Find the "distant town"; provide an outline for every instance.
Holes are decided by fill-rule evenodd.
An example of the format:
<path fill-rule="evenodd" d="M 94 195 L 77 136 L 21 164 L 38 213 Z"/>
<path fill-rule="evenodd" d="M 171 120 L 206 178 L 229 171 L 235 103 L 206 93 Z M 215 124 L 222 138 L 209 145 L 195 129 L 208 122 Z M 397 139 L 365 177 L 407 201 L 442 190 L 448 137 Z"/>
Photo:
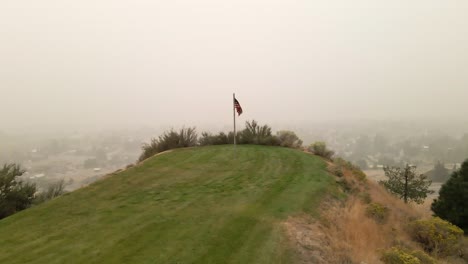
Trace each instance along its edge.
<path fill-rule="evenodd" d="M 428 126 L 423 123 L 385 122 L 362 122 L 353 124 L 337 123 L 292 126 L 274 124 L 276 128 L 293 128 L 306 145 L 318 140 L 325 141 L 329 147 L 335 151 L 336 155 L 351 161 L 360 167 L 372 178 L 379 179 L 384 176 L 382 168 L 386 166 L 402 166 L 407 163 L 416 166 L 419 173 L 428 173 L 429 178 L 434 182 L 432 188 L 438 189 L 440 183 L 447 180 L 452 170 L 459 167 L 461 162 L 468 154 L 468 133 L 455 134 L 450 131 L 468 131 L 459 127 L 453 128 L 449 125 L 441 126 Z M 38 188 L 44 188 L 48 183 L 64 179 L 67 191 L 71 191 L 94 182 L 102 176 L 135 163 L 141 152 L 142 145 L 163 132 L 163 128 L 141 128 L 101 131 L 78 131 L 66 133 L 44 133 L 32 135 L 24 132 L 12 134 L 0 130 L 0 163 L 15 162 L 20 164 L 27 170 L 22 178 L 37 184 Z M 201 132 L 210 129 L 197 129 Z"/>

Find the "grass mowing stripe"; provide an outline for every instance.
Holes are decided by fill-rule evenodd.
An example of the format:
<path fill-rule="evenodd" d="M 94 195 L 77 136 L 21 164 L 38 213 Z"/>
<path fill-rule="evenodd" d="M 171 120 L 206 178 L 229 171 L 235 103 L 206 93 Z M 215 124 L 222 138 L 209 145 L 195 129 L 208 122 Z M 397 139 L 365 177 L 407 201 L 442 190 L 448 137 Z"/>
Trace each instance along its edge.
<path fill-rule="evenodd" d="M 320 198 L 330 187 L 332 182 L 325 170 L 325 163 L 318 158 L 295 150 L 276 147 L 252 146 L 237 146 L 234 154 L 233 146 L 212 146 L 176 150 L 152 158 L 137 166 L 97 182 L 92 185 L 12 216 L 0 221 L 0 237 L 7 238 L 0 240 L 0 262 L 5 263 L 205 263 L 290 263 L 294 260 L 279 224 L 285 217 L 308 210 L 313 211 Z"/>

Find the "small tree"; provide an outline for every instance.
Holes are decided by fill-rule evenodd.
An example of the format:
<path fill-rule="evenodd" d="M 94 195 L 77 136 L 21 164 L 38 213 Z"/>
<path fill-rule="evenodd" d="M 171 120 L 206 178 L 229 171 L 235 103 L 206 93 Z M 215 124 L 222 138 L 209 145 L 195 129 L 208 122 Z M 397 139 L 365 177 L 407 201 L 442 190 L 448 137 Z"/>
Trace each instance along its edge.
<path fill-rule="evenodd" d="M 385 180 L 379 181 L 387 190 L 396 195 L 406 203 L 409 201 L 413 201 L 419 204 L 423 203 L 428 194 L 434 193 L 433 191 L 428 189 L 432 182 L 428 180 L 426 176 L 422 174 L 416 176 L 416 167 L 407 165 L 403 168 L 386 166 L 384 169 L 385 175 L 389 180 Z"/>
<path fill-rule="evenodd" d="M 5 164 L 0 170 L 0 219 L 8 216 L 13 214 L 18 211 L 24 210 L 30 206 L 33 200 L 36 189 L 36 185 L 28 183 L 24 183 L 17 178 L 25 172 L 19 165 L 15 164 Z"/>
<path fill-rule="evenodd" d="M 444 184 L 442 186 L 439 192 L 439 197 L 432 203 L 431 208 L 434 213 L 441 218 L 447 220 L 463 229 L 466 232 L 468 232 L 468 159 L 462 165 L 460 169 L 453 172 L 449 180 Z"/>

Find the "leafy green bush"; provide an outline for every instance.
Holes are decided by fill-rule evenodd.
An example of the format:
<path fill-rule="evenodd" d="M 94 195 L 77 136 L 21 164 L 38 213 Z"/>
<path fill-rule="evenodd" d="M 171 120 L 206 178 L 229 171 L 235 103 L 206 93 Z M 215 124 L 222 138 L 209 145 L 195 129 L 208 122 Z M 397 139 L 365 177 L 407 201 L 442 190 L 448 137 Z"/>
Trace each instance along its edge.
<path fill-rule="evenodd" d="M 327 159 L 331 160 L 335 152 L 329 149 L 328 149 L 325 142 L 315 142 L 309 146 L 308 150 L 316 155 L 323 157 Z"/>
<path fill-rule="evenodd" d="M 381 261 L 387 264 L 437 264 L 436 260 L 425 253 L 421 251 L 417 250 L 412 251 L 399 247 L 392 247 L 382 253 Z"/>
<path fill-rule="evenodd" d="M 139 161 L 142 161 L 158 153 L 171 149 L 196 146 L 197 144 L 197 138 L 198 136 L 195 128 L 183 128 L 178 132 L 173 130 L 167 131 L 157 139 L 153 138 L 150 143 L 142 146 L 143 152 L 139 157 Z"/>
<path fill-rule="evenodd" d="M 455 253 L 459 250 L 463 235 L 463 230 L 447 221 L 441 219 L 437 217 L 426 220 L 416 220 L 410 224 L 410 235 L 416 242 L 420 243 L 427 252 L 430 252 L 438 256 L 448 256 Z"/>
<path fill-rule="evenodd" d="M 376 222 L 381 223 L 383 223 L 388 219 L 389 209 L 385 206 L 379 203 L 371 203 L 367 206 L 366 211 L 366 215 L 371 218 L 373 218 Z"/>

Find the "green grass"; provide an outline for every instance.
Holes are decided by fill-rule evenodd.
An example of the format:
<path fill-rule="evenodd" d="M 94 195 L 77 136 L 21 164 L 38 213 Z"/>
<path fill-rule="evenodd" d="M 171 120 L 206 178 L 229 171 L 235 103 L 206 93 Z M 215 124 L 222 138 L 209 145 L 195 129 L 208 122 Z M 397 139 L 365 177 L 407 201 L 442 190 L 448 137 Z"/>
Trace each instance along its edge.
<path fill-rule="evenodd" d="M 290 149 L 275 147 L 251 146 L 238 146 L 234 154 L 232 146 L 212 146 L 199 148 L 181 149 L 151 158 L 142 164 L 46 203 L 21 212 L 0 221 L 0 263 L 201 263 L 294 263 L 294 256 L 280 224 L 288 216 L 303 213 L 316 214 L 315 209 L 323 196 L 335 182 L 326 173 L 326 165 L 320 158 Z"/>

